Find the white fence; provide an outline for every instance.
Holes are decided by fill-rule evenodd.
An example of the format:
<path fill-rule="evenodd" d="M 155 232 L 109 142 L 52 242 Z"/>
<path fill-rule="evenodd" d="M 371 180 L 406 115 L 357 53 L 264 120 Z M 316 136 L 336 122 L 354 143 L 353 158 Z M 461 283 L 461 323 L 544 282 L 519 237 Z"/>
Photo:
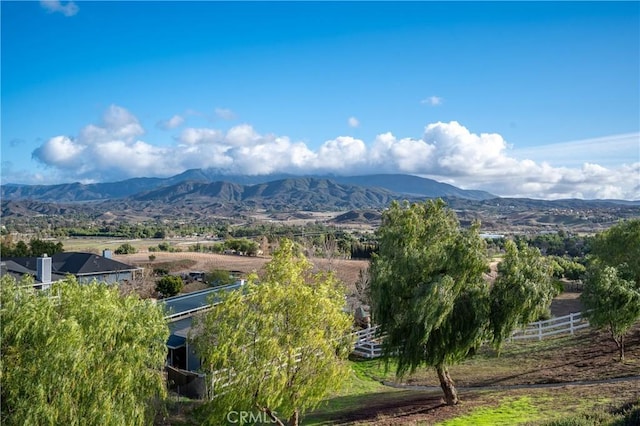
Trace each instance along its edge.
<path fill-rule="evenodd" d="M 541 340 L 546 337 L 563 334 L 573 334 L 578 330 L 583 329 L 590 326 L 587 320 L 584 316 L 579 312 L 542 321 L 533 322 L 524 328 L 514 332 L 510 340 L 517 340 L 534 339 Z M 382 345 L 381 341 L 382 337 L 378 335 L 378 326 L 361 330 L 355 333 L 357 339 L 352 353 L 360 357 L 370 359 L 382 356 Z"/>
<path fill-rule="evenodd" d="M 572 313 L 565 316 L 552 318 L 548 320 L 533 322 L 523 329 L 515 331 L 510 340 L 536 339 L 541 340 L 545 337 L 561 334 L 572 334 L 576 331 L 590 326 L 587 319 L 583 317 L 582 312 Z"/>
<path fill-rule="evenodd" d="M 361 330 L 355 333 L 356 339 L 352 353 L 353 354 L 363 358 L 369 358 L 367 359 L 376 358 L 382 356 L 382 345 L 380 336 L 376 336 L 379 326 L 376 326 Z"/>

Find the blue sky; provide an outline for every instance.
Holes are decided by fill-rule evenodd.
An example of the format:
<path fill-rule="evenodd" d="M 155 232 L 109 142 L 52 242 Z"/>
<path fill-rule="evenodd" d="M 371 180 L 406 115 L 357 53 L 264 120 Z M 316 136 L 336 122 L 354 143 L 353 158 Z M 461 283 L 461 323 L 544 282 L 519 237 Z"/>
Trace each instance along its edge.
<path fill-rule="evenodd" d="M 227 173 L 260 174 L 277 173 L 407 173 L 430 177 L 465 188 L 484 189 L 503 196 L 605 198 L 640 199 L 640 2 L 283 2 L 1 2 L 1 53 L 2 183 L 44 183 L 112 181 L 139 176 L 169 176 L 190 168 L 213 167 Z"/>

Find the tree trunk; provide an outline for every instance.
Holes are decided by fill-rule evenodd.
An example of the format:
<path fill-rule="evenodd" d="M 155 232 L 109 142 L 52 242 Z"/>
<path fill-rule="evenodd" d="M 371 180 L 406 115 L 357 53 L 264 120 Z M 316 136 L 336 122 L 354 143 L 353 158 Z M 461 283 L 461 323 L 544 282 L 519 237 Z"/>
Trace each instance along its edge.
<path fill-rule="evenodd" d="M 435 367 L 440 381 L 440 385 L 443 391 L 445 399 L 445 403 L 448 405 L 454 405 L 458 404 L 459 400 L 457 394 L 454 384 L 445 365 L 439 365 Z"/>
<path fill-rule="evenodd" d="M 616 344 L 619 351 L 619 361 L 623 362 L 625 358 L 624 355 L 624 334 L 623 334 L 618 337 L 614 334 L 613 329 L 613 327 L 611 327 L 611 334 Z"/>
<path fill-rule="evenodd" d="M 290 426 L 299 426 L 299 411 L 295 409 L 289 421 Z"/>

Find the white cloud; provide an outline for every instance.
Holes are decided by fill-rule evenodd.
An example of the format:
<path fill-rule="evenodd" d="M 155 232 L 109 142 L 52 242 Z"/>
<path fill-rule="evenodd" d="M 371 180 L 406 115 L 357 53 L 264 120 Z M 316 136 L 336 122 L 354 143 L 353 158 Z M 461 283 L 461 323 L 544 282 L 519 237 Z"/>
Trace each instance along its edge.
<path fill-rule="evenodd" d="M 87 147 L 77 143 L 68 137 L 64 136 L 57 136 L 50 139 L 44 144 L 33 152 L 33 157 L 39 159 L 45 163 L 57 167 L 68 167 L 72 168 L 77 166 L 81 155 L 86 148 Z"/>
<path fill-rule="evenodd" d="M 348 120 L 348 125 L 353 128 L 355 128 L 359 127 L 360 123 L 358 119 L 357 118 L 352 116 Z"/>
<path fill-rule="evenodd" d="M 64 5 L 58 0 L 41 0 L 40 2 L 41 6 L 51 13 L 58 12 L 62 13 L 65 16 L 69 17 L 73 16 L 78 13 L 79 9 L 78 5 L 73 1 L 69 1 Z"/>
<path fill-rule="evenodd" d="M 233 120 L 237 118 L 236 114 L 231 110 L 226 108 L 215 108 L 214 112 L 217 117 L 224 120 L 229 120 L 227 121 Z"/>
<path fill-rule="evenodd" d="M 421 104 L 425 104 L 433 106 L 438 106 L 442 104 L 444 100 L 442 97 L 436 96 L 430 96 L 420 101 Z"/>
<path fill-rule="evenodd" d="M 49 139 L 33 152 L 33 157 L 50 167 L 50 171 L 74 180 L 89 181 L 117 180 L 135 176 L 169 176 L 191 168 L 216 168 L 222 172 L 253 175 L 281 172 L 296 174 L 322 174 L 407 173 L 430 177 L 467 189 L 484 189 L 497 195 L 539 198 L 611 198 L 640 199 L 640 161 L 614 166 L 601 165 L 596 161 L 585 162 L 578 167 L 556 166 L 544 161 L 516 158 L 510 145 L 497 133 L 474 133 L 456 121 L 427 124 L 420 138 L 399 138 L 389 132 L 377 135 L 371 143 L 346 135 L 327 140 L 314 150 L 301 141 L 293 141 L 283 135 L 261 134 L 249 124 L 237 125 L 225 131 L 211 128 L 185 128 L 172 146 L 159 146 L 140 140 L 144 131 L 137 118 L 124 108 L 113 106 L 106 111 L 101 124 L 85 126 L 76 137 L 56 136 Z"/>
<path fill-rule="evenodd" d="M 214 129 L 202 128 L 188 128 L 182 131 L 179 141 L 183 143 L 188 145 L 205 144 L 214 144 L 218 142 L 222 142 L 224 140 L 224 136 L 223 132 Z"/>
<path fill-rule="evenodd" d="M 161 129 L 168 130 L 174 129 L 182 125 L 185 121 L 184 117 L 181 116 L 176 114 L 169 119 L 164 120 L 160 120 L 156 125 L 157 127 Z"/>

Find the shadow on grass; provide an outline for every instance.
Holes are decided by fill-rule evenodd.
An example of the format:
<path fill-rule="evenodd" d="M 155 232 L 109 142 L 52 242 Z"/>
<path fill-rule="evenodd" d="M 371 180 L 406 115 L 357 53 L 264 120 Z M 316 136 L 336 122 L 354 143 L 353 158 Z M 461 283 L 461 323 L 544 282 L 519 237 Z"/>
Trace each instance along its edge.
<path fill-rule="evenodd" d="M 371 421 L 383 416 L 391 416 L 395 418 L 410 415 L 427 413 L 444 405 L 440 394 L 436 392 L 431 392 L 407 390 L 391 390 L 389 391 L 338 397 L 328 400 L 326 404 L 305 416 L 303 424 L 308 425 L 333 425 L 348 424 L 361 421 Z"/>

